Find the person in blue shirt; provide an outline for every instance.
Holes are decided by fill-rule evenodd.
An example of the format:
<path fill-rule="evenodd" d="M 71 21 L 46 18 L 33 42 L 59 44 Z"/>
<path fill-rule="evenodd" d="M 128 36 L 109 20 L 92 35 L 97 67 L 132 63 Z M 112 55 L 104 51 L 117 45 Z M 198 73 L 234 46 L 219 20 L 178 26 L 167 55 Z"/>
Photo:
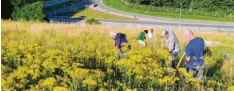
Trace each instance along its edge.
<path fill-rule="evenodd" d="M 185 55 L 186 65 L 188 72 L 192 73 L 193 76 L 198 79 L 201 79 L 203 74 L 203 70 L 204 62 L 203 58 L 204 54 L 204 49 L 205 45 L 204 40 L 200 37 L 194 37 L 193 32 L 190 30 L 188 30 L 184 32 L 184 36 L 188 44 L 187 45 L 185 48 Z M 198 83 L 198 88 L 200 88 L 199 84 Z"/>
<path fill-rule="evenodd" d="M 188 30 L 184 32 L 184 35 L 187 42 L 188 43 L 186 47 L 185 48 L 185 54 L 186 66 L 188 70 L 188 71 L 193 73 L 194 77 L 200 79 L 202 75 L 201 73 L 200 73 L 203 67 L 204 63 L 203 57 L 204 55 L 204 51 L 205 45 L 204 40 L 200 37 L 194 37 L 193 32 L 189 30 Z"/>

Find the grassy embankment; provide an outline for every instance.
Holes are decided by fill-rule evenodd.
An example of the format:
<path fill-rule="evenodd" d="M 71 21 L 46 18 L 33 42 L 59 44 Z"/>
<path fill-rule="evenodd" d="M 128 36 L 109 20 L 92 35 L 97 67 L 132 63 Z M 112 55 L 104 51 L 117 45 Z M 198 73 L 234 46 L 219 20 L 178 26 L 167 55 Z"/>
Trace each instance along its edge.
<path fill-rule="evenodd" d="M 133 5 L 128 3 L 124 3 L 119 0 L 102 0 L 105 5 L 112 8 L 123 11 L 134 13 L 148 15 L 152 16 L 156 16 L 170 18 L 180 18 L 179 13 L 179 9 L 171 8 L 160 8 L 151 6 L 139 5 Z M 182 19 L 202 20 L 214 21 L 225 22 L 234 22 L 234 16 L 226 16 L 226 17 L 218 15 L 217 14 L 216 12 L 203 12 L 196 10 L 190 11 L 187 9 L 182 9 L 182 16 L 181 14 Z"/>
<path fill-rule="evenodd" d="M 135 19 L 126 17 L 122 16 L 119 16 L 111 14 L 110 14 L 96 10 L 95 10 L 91 8 L 85 8 L 78 10 L 74 12 L 70 12 L 59 14 L 57 15 L 60 16 L 70 16 L 74 18 L 80 17 L 93 18 L 107 19 L 111 19 L 126 20 L 133 20 Z"/>

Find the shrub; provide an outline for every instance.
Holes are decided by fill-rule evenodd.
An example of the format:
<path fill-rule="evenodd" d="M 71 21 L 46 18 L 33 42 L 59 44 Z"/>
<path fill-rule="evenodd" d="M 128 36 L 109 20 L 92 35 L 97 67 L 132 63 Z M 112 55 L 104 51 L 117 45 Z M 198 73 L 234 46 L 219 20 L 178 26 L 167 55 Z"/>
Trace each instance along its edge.
<path fill-rule="evenodd" d="M 99 20 L 98 19 L 90 18 L 91 19 L 87 19 L 85 22 L 85 23 L 94 25 L 99 24 L 101 24 Z"/>
<path fill-rule="evenodd" d="M 43 7 L 44 7 L 44 3 L 42 1 L 38 1 L 36 2 L 31 4 L 27 4 L 21 7 L 15 7 L 13 12 L 12 14 L 12 18 L 15 20 L 41 20 L 45 17 L 45 13 Z"/>

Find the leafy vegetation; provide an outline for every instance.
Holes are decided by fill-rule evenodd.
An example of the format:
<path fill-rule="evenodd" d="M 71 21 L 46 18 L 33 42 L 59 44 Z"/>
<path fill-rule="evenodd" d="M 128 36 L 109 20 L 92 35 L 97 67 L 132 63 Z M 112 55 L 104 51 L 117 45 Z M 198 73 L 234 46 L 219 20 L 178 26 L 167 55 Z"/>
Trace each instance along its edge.
<path fill-rule="evenodd" d="M 44 3 L 39 1 L 31 4 L 30 4 L 23 6 L 25 7 L 19 8 L 15 8 L 15 10 L 12 14 L 13 19 L 16 20 L 42 20 L 45 16 L 43 6 L 44 8 Z"/>
<path fill-rule="evenodd" d="M 85 22 L 85 23 L 90 24 L 101 24 L 100 21 L 94 18 L 89 18 L 91 19 L 87 19 Z"/>
<path fill-rule="evenodd" d="M 218 2 L 213 0 L 181 0 L 172 0 L 168 1 L 162 0 L 150 0 L 152 1 L 146 0 L 103 0 L 103 3 L 108 6 L 119 10 L 135 13 L 148 15 L 155 16 L 165 17 L 174 18 L 180 18 L 180 11 L 179 6 L 180 8 L 180 2 L 182 2 L 182 11 L 181 17 L 184 19 L 198 19 L 203 20 L 220 21 L 233 22 L 234 20 L 234 15 L 233 17 L 234 12 L 233 7 L 233 1 L 231 0 L 223 0 L 222 2 Z"/>
<path fill-rule="evenodd" d="M 207 40 L 215 40 L 222 43 L 218 46 L 209 47 L 206 49 L 211 51 L 205 55 L 206 73 L 204 79 L 200 80 L 194 79 L 186 70 L 182 64 L 178 71 L 169 67 L 170 59 L 170 55 L 166 49 L 160 49 L 160 38 L 159 34 L 162 29 L 155 29 L 156 33 L 157 33 L 147 47 L 142 47 L 138 45 L 136 38 L 139 32 L 144 29 L 132 28 L 126 28 L 114 27 L 110 29 L 125 33 L 132 47 L 132 48 L 126 55 L 126 57 L 120 60 L 116 60 L 118 51 L 114 46 L 113 39 L 108 36 L 109 27 L 98 25 L 84 25 L 56 23 L 52 24 L 37 22 L 2 21 L 2 32 L 1 53 L 2 85 L 2 90 L 35 91 L 45 90 L 78 91 L 76 90 L 82 91 L 86 90 L 93 91 L 98 90 L 102 91 L 117 90 L 123 91 L 128 90 L 140 90 L 147 91 L 151 90 L 176 91 L 180 91 L 195 90 L 197 82 L 201 83 L 202 89 L 205 91 L 221 91 L 225 90 L 232 91 L 234 84 L 234 79 L 233 66 L 234 57 L 233 55 L 228 59 L 223 59 L 223 52 L 228 52 L 234 55 L 233 34 L 229 33 L 213 32 L 208 32 L 194 31 L 195 35 L 200 36 Z M 176 31 L 183 48 L 185 45 L 185 40 L 183 40 L 182 31 Z"/>
<path fill-rule="evenodd" d="M 128 20 L 134 20 L 131 18 L 120 16 L 115 15 L 102 12 L 95 10 L 91 8 L 82 8 L 84 9 L 80 9 L 75 12 L 68 12 L 60 14 L 57 15 L 60 16 L 70 16 L 75 18 L 76 17 L 80 17 L 93 18 L 108 19 L 113 19 Z"/>
<path fill-rule="evenodd" d="M 11 18 L 15 20 L 43 20 L 44 17 L 45 19 L 44 5 L 44 1 L 38 0 L 10 0 L 11 4 L 14 8 L 13 7 L 13 12 L 11 14 Z"/>
<path fill-rule="evenodd" d="M 212 0 L 150 0 L 152 1 L 146 0 L 119 0 L 121 1 L 125 1 L 131 3 L 137 4 L 148 5 L 159 7 L 169 7 L 180 8 L 180 3 L 182 7 L 182 8 L 186 8 L 191 10 L 196 9 L 203 10 L 208 12 L 213 11 L 224 11 L 228 13 L 234 12 L 233 11 L 234 9 L 233 4 L 234 6 L 233 2 L 234 2 L 233 0 L 224 0 L 220 1 Z"/>

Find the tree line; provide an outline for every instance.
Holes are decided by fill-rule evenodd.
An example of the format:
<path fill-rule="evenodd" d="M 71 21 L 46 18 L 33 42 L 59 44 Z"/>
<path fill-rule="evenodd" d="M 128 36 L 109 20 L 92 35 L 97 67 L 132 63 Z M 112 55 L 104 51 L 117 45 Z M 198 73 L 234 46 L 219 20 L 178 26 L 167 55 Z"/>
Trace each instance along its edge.
<path fill-rule="evenodd" d="M 167 7 L 178 8 L 182 7 L 184 9 L 189 9 L 191 11 L 195 9 L 201 10 L 207 12 L 217 12 L 215 11 L 219 12 L 228 13 L 233 13 L 234 11 L 234 0 L 121 0 L 124 1 L 138 5 L 149 5 L 159 7 Z"/>

